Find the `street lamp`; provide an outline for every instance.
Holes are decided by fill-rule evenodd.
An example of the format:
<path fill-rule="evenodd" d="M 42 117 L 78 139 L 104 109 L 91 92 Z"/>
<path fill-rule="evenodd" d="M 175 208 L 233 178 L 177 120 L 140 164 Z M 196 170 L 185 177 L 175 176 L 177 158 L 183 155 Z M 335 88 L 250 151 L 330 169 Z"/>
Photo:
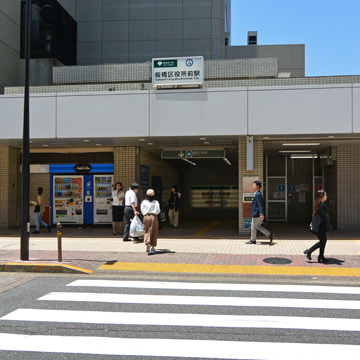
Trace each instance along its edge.
<path fill-rule="evenodd" d="M 30 166 L 29 161 L 30 149 L 29 132 L 30 134 L 29 117 L 29 86 L 30 40 L 31 18 L 31 0 L 27 0 L 26 3 L 25 37 L 25 77 L 24 100 L 23 138 L 22 157 L 21 197 L 21 237 L 20 256 L 21 260 L 29 260 L 29 236 L 30 232 L 29 211 L 29 207 L 30 195 L 29 191 L 30 181 Z"/>

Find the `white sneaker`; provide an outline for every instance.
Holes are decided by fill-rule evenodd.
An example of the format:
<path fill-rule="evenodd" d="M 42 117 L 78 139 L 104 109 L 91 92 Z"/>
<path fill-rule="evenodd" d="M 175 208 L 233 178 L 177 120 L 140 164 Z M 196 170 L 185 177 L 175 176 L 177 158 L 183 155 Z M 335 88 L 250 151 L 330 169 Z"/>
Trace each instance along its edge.
<path fill-rule="evenodd" d="M 149 252 L 154 253 L 156 252 L 156 248 L 155 247 L 151 247 L 151 251 Z"/>
<path fill-rule="evenodd" d="M 150 244 L 147 244 L 146 247 L 146 252 L 149 253 L 150 251 Z"/>

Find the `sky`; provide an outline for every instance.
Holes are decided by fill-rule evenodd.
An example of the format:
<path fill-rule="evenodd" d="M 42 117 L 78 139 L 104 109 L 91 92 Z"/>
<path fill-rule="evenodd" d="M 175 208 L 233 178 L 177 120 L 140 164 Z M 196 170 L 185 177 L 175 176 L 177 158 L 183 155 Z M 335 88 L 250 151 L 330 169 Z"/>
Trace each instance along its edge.
<path fill-rule="evenodd" d="M 247 31 L 258 31 L 258 45 L 297 44 L 305 44 L 305 76 L 314 76 L 360 75 L 360 0 L 255 0 L 231 0 L 231 45 L 247 45 Z"/>

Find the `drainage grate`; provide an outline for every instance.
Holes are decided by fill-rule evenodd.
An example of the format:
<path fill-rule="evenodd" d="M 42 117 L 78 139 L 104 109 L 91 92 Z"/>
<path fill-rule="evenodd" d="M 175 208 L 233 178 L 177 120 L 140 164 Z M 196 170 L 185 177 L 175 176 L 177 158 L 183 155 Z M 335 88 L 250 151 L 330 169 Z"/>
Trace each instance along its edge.
<path fill-rule="evenodd" d="M 265 262 L 271 264 L 287 264 L 292 263 L 292 260 L 285 258 L 273 257 L 269 257 L 271 258 L 266 258 L 262 260 Z"/>

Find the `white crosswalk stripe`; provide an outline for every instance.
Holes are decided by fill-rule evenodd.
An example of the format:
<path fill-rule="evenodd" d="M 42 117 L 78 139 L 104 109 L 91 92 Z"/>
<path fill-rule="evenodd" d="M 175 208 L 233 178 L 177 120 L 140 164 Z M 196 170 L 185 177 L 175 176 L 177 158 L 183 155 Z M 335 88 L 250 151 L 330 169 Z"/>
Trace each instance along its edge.
<path fill-rule="evenodd" d="M 127 327 L 126 334 L 132 333 L 130 337 L 109 337 L 105 330 L 102 336 L 81 336 L 72 334 L 50 335 L 44 330 L 43 334 L 0 332 L 0 351 L 58 353 L 125 356 L 131 358 L 136 356 L 197 358 L 208 359 L 267 359 L 271 360 L 294 359 L 336 359 L 346 357 L 346 359 L 360 359 L 360 292 L 358 287 L 242 284 L 122 281 L 114 280 L 76 280 L 66 286 L 63 292 L 51 292 L 39 298 L 34 307 L 16 309 L 0 318 L 0 325 L 6 326 L 15 323 L 24 323 L 23 331 L 29 328 L 29 323 L 42 325 L 59 323 L 84 325 L 113 326 L 121 332 L 123 326 Z M 243 340 L 213 339 L 196 338 L 196 333 L 216 334 L 213 332 L 229 328 Z M 269 340 L 270 335 L 284 330 L 295 331 L 289 341 L 273 340 Z M 155 338 L 154 326 L 161 328 L 166 335 L 162 338 Z M 346 343 L 337 340 L 340 334 L 349 334 L 352 340 Z M 307 343 L 298 338 L 305 330 L 312 340 Z M 331 334 L 326 341 L 316 343 L 322 333 Z M 249 310 L 261 309 L 263 315 L 245 314 Z M 140 325 L 142 333 L 151 335 L 139 337 L 136 332 Z M 93 306 L 97 310 L 81 310 L 86 306 Z M 326 316 L 328 311 L 335 311 L 335 316 Z M 255 335 L 263 341 L 250 340 Z M 180 331 L 165 331 L 175 327 Z M 183 337 L 172 338 L 175 333 Z M 97 292 L 86 292 L 90 288 Z"/>

